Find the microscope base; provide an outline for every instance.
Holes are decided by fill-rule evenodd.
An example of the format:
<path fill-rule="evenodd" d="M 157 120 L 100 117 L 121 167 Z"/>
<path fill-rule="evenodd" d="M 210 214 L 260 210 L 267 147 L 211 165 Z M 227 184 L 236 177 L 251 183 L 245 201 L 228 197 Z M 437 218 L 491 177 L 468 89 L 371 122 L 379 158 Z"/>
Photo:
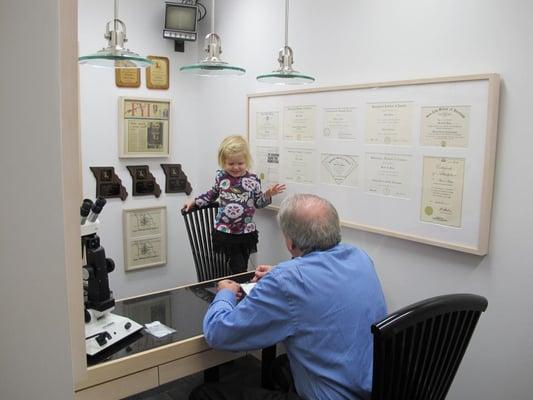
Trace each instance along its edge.
<path fill-rule="evenodd" d="M 99 319 L 91 318 L 90 322 L 85 324 L 85 337 L 90 339 L 85 339 L 86 347 L 86 352 L 90 357 L 118 342 L 130 335 L 142 329 L 143 326 L 128 318 L 111 313 L 107 313 Z"/>

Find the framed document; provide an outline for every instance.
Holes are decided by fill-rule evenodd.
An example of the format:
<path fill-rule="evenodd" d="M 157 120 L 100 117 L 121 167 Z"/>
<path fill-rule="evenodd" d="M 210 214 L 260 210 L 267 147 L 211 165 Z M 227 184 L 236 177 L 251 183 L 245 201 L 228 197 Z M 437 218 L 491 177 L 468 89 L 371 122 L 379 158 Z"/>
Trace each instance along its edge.
<path fill-rule="evenodd" d="M 124 265 L 125 271 L 127 271 L 166 264 L 166 207 L 150 207 L 148 208 L 127 209 L 123 210 L 124 246 Z"/>
<path fill-rule="evenodd" d="M 488 253 L 497 134 L 500 79 L 499 74 L 481 74 L 362 84 L 248 94 L 248 139 L 253 158 L 256 162 L 256 172 L 264 184 L 288 183 L 286 192 L 274 199 L 270 208 L 277 208 L 285 196 L 295 193 L 319 193 L 335 205 L 343 226 L 482 256 Z"/>
<path fill-rule="evenodd" d="M 146 57 L 154 62 L 150 67 L 146 68 L 146 82 L 147 88 L 152 89 L 160 89 L 165 90 L 169 88 L 169 60 L 167 57 L 150 56 Z"/>
<path fill-rule="evenodd" d="M 140 87 L 140 68 L 116 68 L 115 71 L 115 78 L 116 86 L 119 87 L 136 88 Z"/>
<path fill-rule="evenodd" d="M 164 99 L 151 99 L 141 98 L 119 97 L 119 157 L 123 158 L 150 157 L 169 157 L 170 113 L 170 100 Z"/>

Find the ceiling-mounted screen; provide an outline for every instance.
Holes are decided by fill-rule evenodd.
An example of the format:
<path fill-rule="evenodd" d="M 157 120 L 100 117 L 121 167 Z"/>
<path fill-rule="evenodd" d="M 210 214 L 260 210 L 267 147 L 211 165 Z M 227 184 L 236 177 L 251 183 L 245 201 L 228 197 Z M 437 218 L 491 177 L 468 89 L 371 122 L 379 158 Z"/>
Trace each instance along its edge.
<path fill-rule="evenodd" d="M 197 6 L 187 5 L 175 3 L 166 3 L 165 20 L 165 25 L 163 35 L 166 38 L 186 40 L 192 41 L 196 40 L 197 16 L 198 11 Z"/>

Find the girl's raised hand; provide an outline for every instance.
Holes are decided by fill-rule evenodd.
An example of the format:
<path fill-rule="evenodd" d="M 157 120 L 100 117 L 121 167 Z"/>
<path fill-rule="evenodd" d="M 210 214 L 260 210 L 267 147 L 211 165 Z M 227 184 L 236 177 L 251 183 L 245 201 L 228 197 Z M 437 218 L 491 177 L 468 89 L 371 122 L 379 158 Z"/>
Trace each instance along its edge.
<path fill-rule="evenodd" d="M 284 184 L 275 184 L 271 186 L 270 186 L 266 192 L 267 193 L 265 193 L 267 197 L 271 197 L 281 193 L 286 190 L 286 185 Z"/>

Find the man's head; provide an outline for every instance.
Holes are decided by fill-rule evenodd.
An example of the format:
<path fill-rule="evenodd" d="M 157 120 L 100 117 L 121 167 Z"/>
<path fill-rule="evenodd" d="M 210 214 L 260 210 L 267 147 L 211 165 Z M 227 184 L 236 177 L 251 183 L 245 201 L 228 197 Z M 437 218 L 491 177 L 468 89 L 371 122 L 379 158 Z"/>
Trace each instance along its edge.
<path fill-rule="evenodd" d="M 318 250 L 326 250 L 336 245 L 340 242 L 341 238 L 339 217 L 336 210 L 330 202 L 318 196 L 310 194 L 296 194 L 288 197 L 282 201 L 278 215 L 278 222 L 287 242 L 287 246 L 292 255 L 296 256 Z"/>

